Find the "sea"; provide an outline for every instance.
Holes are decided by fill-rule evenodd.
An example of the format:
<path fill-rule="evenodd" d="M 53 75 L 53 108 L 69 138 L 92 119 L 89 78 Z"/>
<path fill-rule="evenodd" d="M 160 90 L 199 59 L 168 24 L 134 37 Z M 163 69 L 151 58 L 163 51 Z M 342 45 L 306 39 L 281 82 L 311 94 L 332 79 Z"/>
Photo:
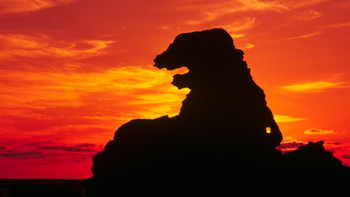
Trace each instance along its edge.
<path fill-rule="evenodd" d="M 80 192 L 83 196 L 85 196 L 84 183 L 84 179 L 0 179 L 0 197 L 14 197 L 10 195 L 10 191 L 13 190 L 20 188 L 23 190 L 28 190 L 28 187 L 37 188 L 44 188 L 44 189 L 48 188 L 52 189 L 53 188 L 63 188 L 71 190 Z M 29 196 L 30 191 L 26 191 L 28 195 L 26 196 Z M 18 196 L 22 196 L 21 194 Z"/>

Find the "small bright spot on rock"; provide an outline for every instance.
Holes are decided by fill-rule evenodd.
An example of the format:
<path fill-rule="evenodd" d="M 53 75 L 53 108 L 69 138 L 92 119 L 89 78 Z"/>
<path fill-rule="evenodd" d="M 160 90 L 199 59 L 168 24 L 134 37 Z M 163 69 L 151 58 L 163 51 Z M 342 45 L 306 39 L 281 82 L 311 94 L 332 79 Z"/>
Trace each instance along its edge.
<path fill-rule="evenodd" d="M 271 132 L 271 128 L 270 127 L 266 127 L 266 133 L 270 134 Z"/>

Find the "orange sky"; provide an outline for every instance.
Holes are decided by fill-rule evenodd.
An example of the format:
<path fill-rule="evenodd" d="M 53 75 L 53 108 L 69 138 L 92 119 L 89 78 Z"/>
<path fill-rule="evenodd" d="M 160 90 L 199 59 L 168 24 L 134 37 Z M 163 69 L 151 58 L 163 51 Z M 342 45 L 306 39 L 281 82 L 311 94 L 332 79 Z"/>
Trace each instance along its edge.
<path fill-rule="evenodd" d="M 325 146 L 346 164 L 350 165 L 350 84 L 349 54 L 350 50 L 350 2 L 346 0 L 273 0 L 181 0 L 173 1 L 145 0 L 2 0 L 0 6 L 0 178 L 87 178 L 91 176 L 92 156 L 102 149 L 107 141 L 112 139 L 115 131 L 121 124 L 136 118 L 155 118 L 166 114 L 175 115 L 179 112 L 181 102 L 189 90 L 179 90 L 171 84 L 173 72 L 152 68 L 154 56 L 164 51 L 179 33 L 219 27 L 224 28 L 234 37 L 236 47 L 245 50 L 245 59 L 252 72 L 253 79 L 265 92 L 268 104 L 272 110 L 284 136 L 284 143 L 281 148 L 287 150 L 310 140 L 326 140 Z"/>

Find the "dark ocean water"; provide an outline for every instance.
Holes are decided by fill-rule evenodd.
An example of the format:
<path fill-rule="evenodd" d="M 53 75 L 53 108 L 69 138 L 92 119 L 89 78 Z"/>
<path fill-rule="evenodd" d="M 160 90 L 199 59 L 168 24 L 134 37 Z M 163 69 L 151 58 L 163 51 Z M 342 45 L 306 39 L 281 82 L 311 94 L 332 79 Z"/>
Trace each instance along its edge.
<path fill-rule="evenodd" d="M 83 194 L 84 194 L 84 180 L 82 179 L 0 179 L 0 197 L 13 197 L 9 194 L 10 190 L 20 189 L 27 193 L 29 197 L 30 192 L 26 191 L 27 190 L 31 188 L 48 188 L 52 190 L 52 188 L 56 189 L 57 188 L 61 189 L 61 188 L 78 191 L 79 192 Z"/>

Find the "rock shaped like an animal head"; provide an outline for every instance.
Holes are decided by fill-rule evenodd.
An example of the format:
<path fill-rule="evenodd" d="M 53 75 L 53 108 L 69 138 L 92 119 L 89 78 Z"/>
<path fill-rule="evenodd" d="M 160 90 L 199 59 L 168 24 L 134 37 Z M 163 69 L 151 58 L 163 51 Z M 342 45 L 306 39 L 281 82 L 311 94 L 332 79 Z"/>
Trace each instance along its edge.
<path fill-rule="evenodd" d="M 171 70 L 185 66 L 190 69 L 197 69 L 194 67 L 200 66 L 199 63 L 211 61 L 214 57 L 215 59 L 232 53 L 235 49 L 232 38 L 225 30 L 221 29 L 212 29 L 208 30 L 188 33 L 184 33 L 177 36 L 172 44 L 168 48 L 166 51 L 156 57 L 154 61 L 157 68 L 165 68 Z"/>
<path fill-rule="evenodd" d="M 188 33 L 184 33 L 177 36 L 172 44 L 168 48 L 166 51 L 156 57 L 154 61 L 157 68 L 164 68 L 171 70 L 186 66 L 189 70 L 188 73 L 181 75 L 175 75 L 174 78 L 173 84 L 179 88 L 189 87 L 191 90 L 199 88 L 213 86 L 223 78 L 227 78 L 231 75 L 234 68 L 232 67 L 239 65 L 234 63 L 235 60 L 242 61 L 243 57 L 243 52 L 240 50 L 235 48 L 232 37 L 224 30 L 222 29 L 213 29 L 209 30 Z M 244 68 L 246 69 L 246 65 L 244 64 Z M 211 78 L 211 82 L 207 80 Z"/>

